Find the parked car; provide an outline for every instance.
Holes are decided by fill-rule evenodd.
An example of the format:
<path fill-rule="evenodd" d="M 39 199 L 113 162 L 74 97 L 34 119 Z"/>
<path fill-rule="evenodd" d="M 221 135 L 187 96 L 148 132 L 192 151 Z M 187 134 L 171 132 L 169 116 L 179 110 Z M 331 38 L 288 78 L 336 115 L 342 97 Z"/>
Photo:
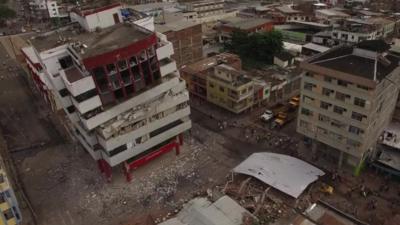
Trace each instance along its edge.
<path fill-rule="evenodd" d="M 266 110 L 260 117 L 260 119 L 264 122 L 270 122 L 274 117 L 274 115 L 272 111 L 270 110 Z"/>

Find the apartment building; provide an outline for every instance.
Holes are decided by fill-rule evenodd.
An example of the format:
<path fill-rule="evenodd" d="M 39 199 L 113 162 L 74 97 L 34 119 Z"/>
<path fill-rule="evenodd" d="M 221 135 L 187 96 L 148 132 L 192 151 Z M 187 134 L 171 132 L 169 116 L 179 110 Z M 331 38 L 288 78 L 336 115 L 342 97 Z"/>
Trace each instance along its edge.
<path fill-rule="evenodd" d="M 214 67 L 214 72 L 207 76 L 207 99 L 208 101 L 237 114 L 249 109 L 253 104 L 253 97 L 254 93 L 253 86 L 253 81 L 246 75 L 244 71 L 238 70 L 228 65 L 224 64 L 221 64 Z"/>
<path fill-rule="evenodd" d="M 360 19 L 353 18 L 349 19 L 346 19 L 338 26 L 332 29 L 332 39 L 340 42 L 357 43 L 366 40 L 375 40 L 380 38 L 385 37 L 394 32 L 394 27 L 395 23 L 387 23 L 388 20 L 382 21 L 383 20 L 373 19 L 366 20 Z"/>
<path fill-rule="evenodd" d="M 186 8 L 187 11 L 192 11 L 196 12 L 199 18 L 206 17 L 223 14 L 225 13 L 224 8 L 224 4 L 225 6 L 224 0 L 203 0 L 205 1 L 200 1 L 186 2 L 182 3 Z"/>
<path fill-rule="evenodd" d="M 192 96 L 199 98 L 206 101 L 207 99 L 207 76 L 214 73 L 214 67 L 223 63 L 238 70 L 241 70 L 241 61 L 239 56 L 233 54 L 227 53 L 223 53 L 218 55 L 210 57 L 204 59 L 188 65 L 182 67 L 181 72 L 182 77 L 187 83 L 188 90 Z"/>
<path fill-rule="evenodd" d="M 233 17 L 232 17 L 220 20 L 218 25 L 217 26 L 217 30 L 219 42 L 223 42 L 230 39 L 234 31 L 238 31 L 239 30 L 243 32 L 250 33 L 261 32 L 265 32 L 272 31 L 274 27 L 273 25 L 273 21 L 268 19 L 260 18 L 249 18 Z"/>
<path fill-rule="evenodd" d="M 68 17 L 68 14 L 64 8 L 59 5 L 57 1 L 51 0 L 30 0 L 28 4 L 30 9 L 31 17 L 34 19 L 40 20 L 52 18 Z"/>
<path fill-rule="evenodd" d="M 353 46 L 341 45 L 301 63 L 301 67 L 304 71 L 301 87 L 301 101 L 297 126 L 297 131 L 313 142 L 313 152 L 320 150 L 338 159 L 339 168 L 343 162 L 358 168 L 367 158 L 374 157 L 376 143 L 383 130 L 390 122 L 398 98 L 400 79 L 399 56 L 387 52 L 390 46 L 384 42 L 379 40 L 365 41 Z"/>
<path fill-rule="evenodd" d="M 174 54 L 172 57 L 176 62 L 178 67 L 195 62 L 199 60 L 203 57 L 203 52 L 202 25 L 199 23 L 193 22 L 184 18 L 184 15 L 176 13 L 170 13 L 164 12 L 164 19 L 161 23 L 157 23 L 155 26 L 156 31 L 164 34 L 171 43 L 174 49 Z"/>
<path fill-rule="evenodd" d="M 119 23 L 121 15 L 116 4 L 93 9 L 87 8 L 83 10 L 75 9 L 76 19 L 86 31 L 82 32 L 81 28 L 68 27 L 30 38 L 31 46 L 23 49 L 32 78 L 38 90 L 55 111 L 64 112 L 66 125 L 88 153 L 97 161 L 101 172 L 110 180 L 112 175 L 112 167 L 122 166 L 128 181 L 132 180 L 130 171 L 158 156 L 174 149 L 179 153 L 179 148 L 182 143 L 182 133 L 191 128 L 191 122 L 189 118 L 190 110 L 188 106 L 189 95 L 186 89 L 185 81 L 181 79 L 175 62 L 171 57 L 174 48 L 164 35 L 145 28 L 133 23 Z M 91 31 L 96 27 L 102 27 L 94 32 Z M 100 19 L 92 20 L 92 15 Z"/>
<path fill-rule="evenodd" d="M 7 174 L 2 164 L 1 163 L 2 167 L 0 169 L 0 224 L 9 225 L 21 224 L 22 220 L 21 214 L 15 194 L 8 179 Z"/>
<path fill-rule="evenodd" d="M 9 168 L 5 162 L 3 155 L 0 155 L 0 225 L 14 225 L 22 223 L 22 217 L 17 198 L 16 197 L 13 186 L 15 184 L 11 177 L 10 177 L 8 172 Z M 0 133 L 0 152 L 5 153 L 3 152 L 8 151 L 5 140 L 4 140 L 1 131 Z"/>

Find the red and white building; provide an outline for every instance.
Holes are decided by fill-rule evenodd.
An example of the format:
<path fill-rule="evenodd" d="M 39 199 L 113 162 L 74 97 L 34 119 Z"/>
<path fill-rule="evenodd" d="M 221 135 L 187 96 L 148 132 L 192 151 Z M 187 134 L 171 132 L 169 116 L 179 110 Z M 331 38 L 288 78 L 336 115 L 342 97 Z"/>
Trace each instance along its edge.
<path fill-rule="evenodd" d="M 101 171 L 111 180 L 112 167 L 122 165 L 128 180 L 131 179 L 130 171 L 164 153 L 174 149 L 179 154 L 179 148 L 182 143 L 182 133 L 191 128 L 191 122 L 189 118 L 190 110 L 188 103 L 189 97 L 186 87 L 185 81 L 181 79 L 175 61 L 171 59 L 173 48 L 164 35 L 160 34 L 134 23 L 121 23 L 120 4 L 91 9 L 76 9 L 74 18 L 85 30 L 69 27 L 41 35 L 30 39 L 31 46 L 22 49 L 36 87 L 54 111 L 63 111 L 68 125 L 74 136 L 97 162 Z"/>

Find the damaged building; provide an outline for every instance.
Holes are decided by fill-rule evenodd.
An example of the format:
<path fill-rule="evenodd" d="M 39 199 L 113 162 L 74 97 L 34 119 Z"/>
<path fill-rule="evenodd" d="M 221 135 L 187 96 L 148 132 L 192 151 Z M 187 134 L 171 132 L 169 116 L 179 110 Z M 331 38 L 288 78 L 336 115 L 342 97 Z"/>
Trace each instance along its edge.
<path fill-rule="evenodd" d="M 72 11 L 73 17 L 77 24 L 37 36 L 30 39 L 31 46 L 22 49 L 34 84 L 43 97 L 55 111 L 62 115 L 71 134 L 98 163 L 100 169 L 110 181 L 112 174 L 112 167 L 123 165 L 128 182 L 131 178 L 130 171 L 135 168 L 162 154 L 175 149 L 179 154 L 179 148 L 182 143 L 182 133 L 191 128 L 191 122 L 189 118 L 190 110 L 188 103 L 189 97 L 184 80 L 180 79 L 175 62 L 171 57 L 173 50 L 165 35 L 153 31 L 154 24 L 146 26 L 136 23 L 122 23 L 121 4 L 112 4 L 92 8 L 83 6 Z"/>

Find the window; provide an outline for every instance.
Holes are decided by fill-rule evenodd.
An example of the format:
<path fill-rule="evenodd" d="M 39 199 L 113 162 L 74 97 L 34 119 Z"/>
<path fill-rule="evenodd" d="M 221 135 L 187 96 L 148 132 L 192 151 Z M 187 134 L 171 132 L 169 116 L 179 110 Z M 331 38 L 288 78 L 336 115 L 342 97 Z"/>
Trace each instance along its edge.
<path fill-rule="evenodd" d="M 311 73 L 307 72 L 305 74 L 306 77 L 313 77 L 313 75 Z"/>
<path fill-rule="evenodd" d="M 329 134 L 331 137 L 336 139 L 340 141 L 341 141 L 345 138 L 341 135 L 330 131 Z"/>
<path fill-rule="evenodd" d="M 219 89 L 222 93 L 223 92 L 225 91 L 224 87 L 220 86 Z"/>
<path fill-rule="evenodd" d="M 337 81 L 338 85 L 345 87 L 347 87 L 348 84 L 351 84 L 349 82 L 341 80 L 338 80 L 338 83 Z"/>
<path fill-rule="evenodd" d="M 320 114 L 319 115 L 319 119 L 318 117 L 319 121 L 326 122 L 330 122 L 330 118 L 327 116 Z"/>
<path fill-rule="evenodd" d="M 350 125 L 349 128 L 349 132 L 355 134 L 359 135 L 360 134 L 364 133 L 365 132 L 361 129 L 357 127 L 353 126 Z"/>
<path fill-rule="evenodd" d="M 76 109 L 74 109 L 76 108 L 72 105 L 66 108 L 69 114 L 70 113 L 71 114 L 75 112 Z"/>
<path fill-rule="evenodd" d="M 305 82 L 304 85 L 304 89 L 307 90 L 312 91 L 312 88 L 317 86 L 311 83 Z"/>
<path fill-rule="evenodd" d="M 311 124 L 305 121 L 301 120 L 299 122 L 299 126 L 305 128 L 307 128 L 308 129 L 310 125 Z"/>
<path fill-rule="evenodd" d="M 354 102 L 354 104 L 361 107 L 365 107 L 366 101 L 362 99 L 355 97 Z"/>
<path fill-rule="evenodd" d="M 132 56 L 129 60 L 130 65 L 131 67 L 137 65 L 137 61 L 136 56 Z"/>
<path fill-rule="evenodd" d="M 184 122 L 180 119 L 178 120 L 177 120 L 171 123 L 166 125 L 151 132 L 150 133 L 150 138 L 151 138 L 160 134 L 181 124 Z"/>
<path fill-rule="evenodd" d="M 333 79 L 331 77 L 325 76 L 324 77 L 324 81 L 327 82 L 331 83 Z"/>
<path fill-rule="evenodd" d="M 214 88 L 215 87 L 214 83 L 210 82 L 209 83 L 209 87 Z"/>
<path fill-rule="evenodd" d="M 71 56 L 65 56 L 67 57 L 60 58 L 59 61 L 60 65 L 62 69 L 66 69 L 72 66 L 73 64 L 73 62 Z"/>
<path fill-rule="evenodd" d="M 109 156 L 113 156 L 127 149 L 127 145 L 125 144 L 122 145 L 114 149 L 109 152 Z"/>
<path fill-rule="evenodd" d="M 342 115 L 343 113 L 347 111 L 346 109 L 338 106 L 334 106 L 334 111 L 333 109 L 334 112 Z"/>
<path fill-rule="evenodd" d="M 332 90 L 327 88 L 323 88 L 322 90 L 322 94 L 326 96 L 331 96 L 329 95 L 335 91 Z"/>
<path fill-rule="evenodd" d="M 341 122 L 337 120 L 332 119 L 331 124 L 332 126 L 337 128 L 341 128 L 346 127 L 344 126 L 346 125 Z"/>
<path fill-rule="evenodd" d="M 308 109 L 304 108 L 301 109 L 301 114 L 308 116 L 312 116 L 313 114 L 313 112 Z"/>
<path fill-rule="evenodd" d="M 315 99 L 307 96 L 305 95 L 303 95 L 303 102 L 309 104 L 309 103 L 313 103 Z"/>
<path fill-rule="evenodd" d="M 114 64 L 108 64 L 106 67 L 109 74 L 113 74 L 117 72 L 116 68 Z"/>
<path fill-rule="evenodd" d="M 329 133 L 328 132 L 326 129 L 319 127 L 317 127 L 317 133 L 325 135 Z"/>
<path fill-rule="evenodd" d="M 347 139 L 347 145 L 349 145 L 353 147 L 360 147 L 361 145 L 361 143 L 357 141 L 355 141 L 351 139 Z"/>
<path fill-rule="evenodd" d="M 363 118 L 366 118 L 366 116 L 362 114 L 356 112 L 352 112 L 352 114 L 351 118 L 359 121 L 362 121 Z"/>
<path fill-rule="evenodd" d="M 68 96 L 69 95 L 69 91 L 65 88 L 63 90 L 62 88 L 59 92 L 60 96 L 63 97 Z"/>
<path fill-rule="evenodd" d="M 368 87 L 361 85 L 357 85 L 357 89 L 358 88 L 368 91 L 370 89 Z"/>
<path fill-rule="evenodd" d="M 3 214 L 6 220 L 9 220 L 13 218 L 14 216 L 11 208 L 9 208 L 9 209 L 3 212 Z"/>
<path fill-rule="evenodd" d="M 5 197 L 3 193 L 0 193 L 0 204 L 5 202 L 6 201 Z"/>
<path fill-rule="evenodd" d="M 350 98 L 350 96 L 340 92 L 336 92 L 336 94 L 335 98 L 341 101 L 345 101 L 347 99 L 345 98 Z"/>
<path fill-rule="evenodd" d="M 320 104 L 320 108 L 322 108 L 328 110 L 331 105 L 332 107 L 332 104 L 325 102 L 321 101 Z"/>
<path fill-rule="evenodd" d="M 93 90 L 90 90 L 79 95 L 75 97 L 73 97 L 78 103 L 79 101 L 79 103 L 89 99 L 97 95 L 97 90 L 95 89 L 91 89 Z"/>
<path fill-rule="evenodd" d="M 118 63 L 118 67 L 120 70 L 124 70 L 127 69 L 127 65 L 125 60 L 120 60 Z"/>

